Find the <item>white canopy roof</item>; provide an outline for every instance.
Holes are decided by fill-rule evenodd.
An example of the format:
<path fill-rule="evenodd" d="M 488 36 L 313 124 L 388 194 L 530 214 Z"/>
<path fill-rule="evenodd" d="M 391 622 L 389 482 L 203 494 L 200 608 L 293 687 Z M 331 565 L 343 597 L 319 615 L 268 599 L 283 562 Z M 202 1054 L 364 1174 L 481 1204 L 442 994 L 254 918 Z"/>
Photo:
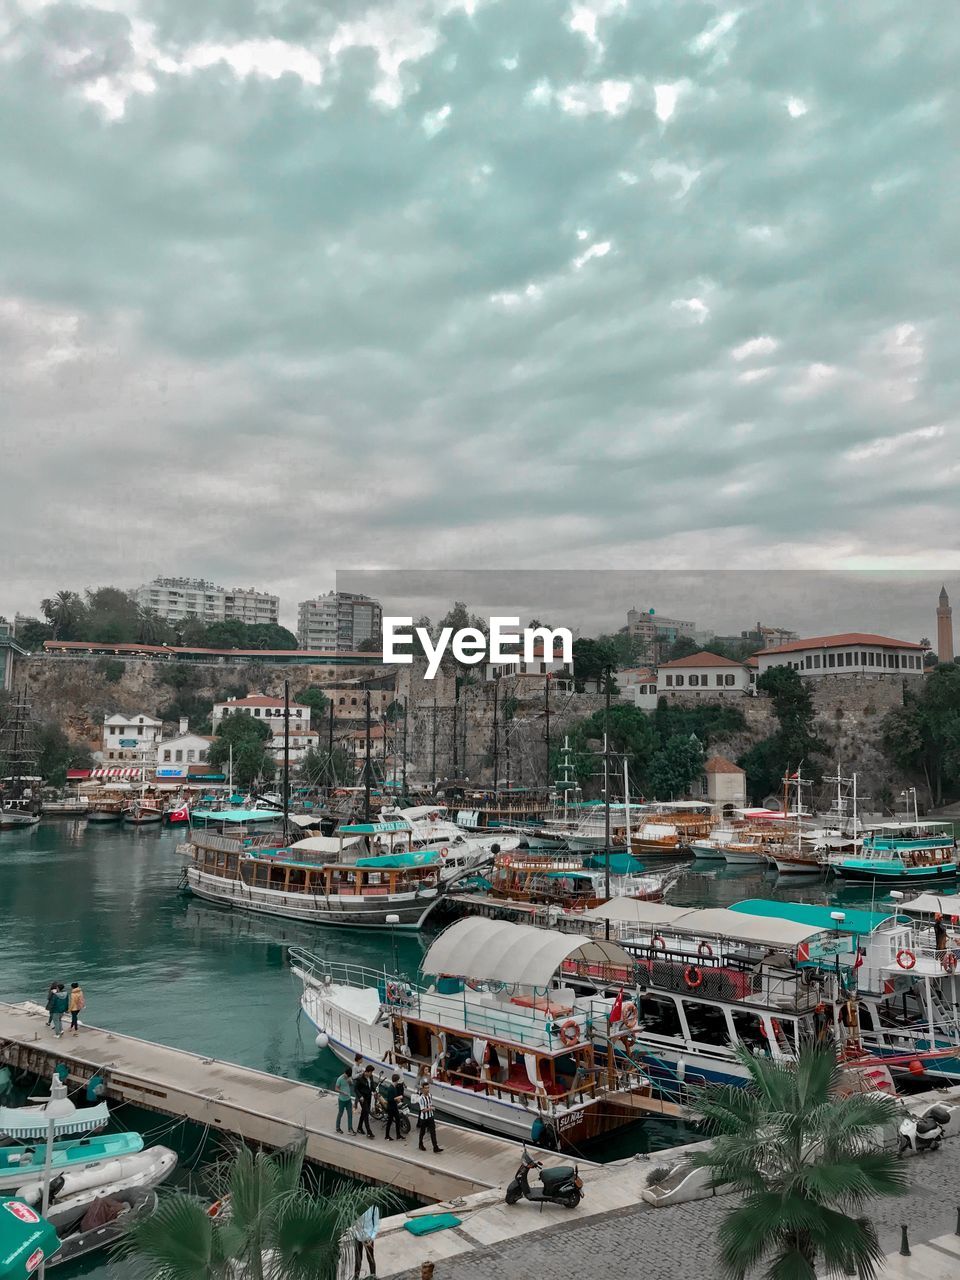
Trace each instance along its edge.
<path fill-rule="evenodd" d="M 944 895 L 927 892 L 910 901 L 898 903 L 895 908 L 896 912 L 936 915 L 941 914 L 945 916 L 960 915 L 960 895 Z"/>
<path fill-rule="evenodd" d="M 313 836 L 296 842 L 289 847 L 307 852 L 328 854 L 337 853 L 341 847 L 345 848 L 359 843 L 362 837 L 343 838 L 342 840 L 336 837 Z"/>
<path fill-rule="evenodd" d="M 585 910 L 582 914 L 587 919 L 619 921 L 640 925 L 647 924 L 659 926 L 671 924 L 683 916 L 688 915 L 691 908 L 672 906 L 662 903 L 645 901 L 629 897 L 615 896 L 597 907 Z"/>
<path fill-rule="evenodd" d="M 715 936 L 772 947 L 793 947 L 826 931 L 821 927 L 798 923 L 780 918 L 747 914 L 723 908 L 707 908 L 689 911 L 671 926 L 673 931 L 687 934 Z"/>
<path fill-rule="evenodd" d="M 571 958 L 593 964 L 604 964 L 617 968 L 632 969 L 633 961 L 618 944 L 602 940 L 594 940 L 582 935 L 567 935 L 522 925 L 491 921 L 476 917 L 455 922 L 435 940 L 422 962 L 423 973 L 443 974 L 474 979 L 546 987 L 565 960 Z"/>

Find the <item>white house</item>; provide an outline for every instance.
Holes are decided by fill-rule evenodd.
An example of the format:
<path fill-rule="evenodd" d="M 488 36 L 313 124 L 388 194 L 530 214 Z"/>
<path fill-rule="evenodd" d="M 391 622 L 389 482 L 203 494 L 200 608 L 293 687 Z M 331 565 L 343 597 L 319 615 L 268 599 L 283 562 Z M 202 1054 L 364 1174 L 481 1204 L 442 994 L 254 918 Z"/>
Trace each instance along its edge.
<path fill-rule="evenodd" d="M 542 640 L 534 643 L 532 660 L 528 661 L 522 657 L 518 657 L 494 664 L 487 663 L 485 669 L 485 681 L 518 678 L 543 678 L 549 675 L 554 686 L 558 691 L 566 691 L 573 688 L 573 662 L 564 662 L 560 645 L 555 646 L 553 657 L 547 654 Z M 522 643 L 518 636 L 518 645 L 522 652 Z"/>
<path fill-rule="evenodd" d="M 141 714 L 128 716 L 117 713 L 104 718 L 102 742 L 102 757 L 104 762 L 125 762 L 132 765 L 152 764 L 155 758 L 155 748 L 162 731 L 162 722 L 147 715 Z"/>
<path fill-rule="evenodd" d="M 272 734 L 270 752 L 277 763 L 282 765 L 284 754 L 284 704 L 283 699 L 261 695 L 251 695 L 244 698 L 232 698 L 214 705 L 212 713 L 212 724 L 216 729 L 226 716 L 242 714 L 267 722 Z M 302 759 L 310 748 L 318 746 L 319 734 L 310 729 L 310 707 L 290 702 L 289 708 L 290 723 L 289 742 L 289 760 L 294 763 Z"/>
<path fill-rule="evenodd" d="M 174 737 L 158 740 L 157 749 L 156 775 L 158 780 L 171 780 L 188 778 L 191 765 L 206 763 L 209 749 L 212 739 L 203 735 L 187 732 L 180 732 Z"/>
<path fill-rule="evenodd" d="M 657 676 L 655 670 L 649 667 L 640 667 L 621 670 L 616 673 L 616 679 L 622 698 L 641 710 L 652 711 L 656 709 L 658 697 L 657 688 Z"/>
<path fill-rule="evenodd" d="M 921 644 L 868 633 L 843 633 L 803 639 L 760 650 L 756 655 L 760 675 L 775 666 L 789 666 L 806 678 L 859 675 L 895 677 L 922 677 L 924 648 Z"/>
<path fill-rule="evenodd" d="M 702 651 L 697 653 L 659 665 L 657 676 L 657 692 L 659 696 L 669 696 L 678 694 L 708 697 L 738 696 L 750 691 L 751 678 L 745 663 Z"/>

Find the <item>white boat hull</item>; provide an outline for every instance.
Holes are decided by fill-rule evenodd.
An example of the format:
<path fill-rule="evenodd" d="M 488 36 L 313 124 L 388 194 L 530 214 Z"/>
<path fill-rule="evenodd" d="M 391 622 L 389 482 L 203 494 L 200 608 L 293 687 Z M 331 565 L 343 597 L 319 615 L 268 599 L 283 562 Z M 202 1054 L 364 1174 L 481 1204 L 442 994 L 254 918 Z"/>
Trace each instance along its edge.
<path fill-rule="evenodd" d="M 284 892 L 267 888 L 249 886 L 240 880 L 211 875 L 191 866 L 186 872 L 186 886 L 197 896 L 207 901 L 249 912 L 341 927 L 360 927 L 375 928 L 392 927 L 417 929 L 438 896 L 435 888 L 395 895 L 320 895 Z M 399 916 L 396 926 L 387 926 L 387 915 Z"/>
<path fill-rule="evenodd" d="M 323 998 L 315 986 L 307 984 L 300 1005 L 312 1025 L 327 1037 L 328 1046 L 338 1059 L 352 1067 L 357 1053 L 388 1076 L 399 1070 L 409 1093 L 414 1097 L 418 1087 L 418 1070 L 400 1069 L 387 1057 L 394 1051 L 389 1025 L 372 1025 L 357 1017 L 353 1017 L 337 1005 Z M 434 1078 L 431 1082 L 431 1092 L 437 1111 L 453 1119 L 522 1141 L 530 1141 L 534 1121 L 540 1114 L 532 1097 L 527 1103 L 480 1093 Z M 563 1109 L 558 1126 L 561 1132 L 580 1120 L 583 1113 L 596 1104 L 592 1100 L 584 1104 Z"/>
<path fill-rule="evenodd" d="M 172 1150 L 161 1146 L 139 1154 L 121 1158 L 91 1167 L 82 1174 L 64 1173 L 64 1183 L 47 1216 L 56 1226 L 68 1222 L 83 1212 L 94 1201 L 120 1192 L 154 1187 L 166 1179 L 177 1165 L 177 1156 Z M 42 1195 L 42 1180 L 38 1179 L 17 1188 L 16 1195 L 32 1204 L 40 1204 Z"/>

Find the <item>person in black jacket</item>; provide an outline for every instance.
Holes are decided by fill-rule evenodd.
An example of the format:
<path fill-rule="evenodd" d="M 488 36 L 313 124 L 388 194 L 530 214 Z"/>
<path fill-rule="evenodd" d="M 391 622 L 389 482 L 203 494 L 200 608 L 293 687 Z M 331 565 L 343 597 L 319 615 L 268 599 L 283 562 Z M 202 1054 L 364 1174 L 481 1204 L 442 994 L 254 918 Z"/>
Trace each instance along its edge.
<path fill-rule="evenodd" d="M 406 1140 L 404 1135 L 401 1131 L 401 1116 L 399 1106 L 404 1094 L 404 1087 L 402 1079 L 399 1073 L 393 1073 L 391 1084 L 386 1091 L 387 1109 L 387 1117 L 385 1131 L 385 1140 L 393 1140 L 390 1133 L 391 1125 L 395 1125 L 397 1138 L 402 1141 Z"/>
<path fill-rule="evenodd" d="M 370 1124 L 370 1113 L 373 1095 L 373 1073 L 375 1068 L 371 1065 L 367 1065 L 355 1082 L 355 1095 L 359 1107 L 358 1134 L 366 1133 L 369 1138 L 374 1137 Z"/>

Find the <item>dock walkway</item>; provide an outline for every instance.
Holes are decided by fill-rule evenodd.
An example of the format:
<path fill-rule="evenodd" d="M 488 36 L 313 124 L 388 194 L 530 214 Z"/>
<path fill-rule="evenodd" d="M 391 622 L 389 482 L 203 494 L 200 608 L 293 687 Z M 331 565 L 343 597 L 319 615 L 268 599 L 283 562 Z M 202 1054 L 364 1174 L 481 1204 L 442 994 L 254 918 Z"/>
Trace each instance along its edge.
<path fill-rule="evenodd" d="M 414 1130 L 406 1141 L 386 1145 L 377 1130 L 375 1140 L 335 1133 L 336 1101 L 334 1093 L 278 1076 L 90 1026 L 82 1026 L 78 1036 L 66 1033 L 59 1041 L 45 1024 L 46 1012 L 36 1005 L 0 1003 L 0 1059 L 15 1067 L 49 1075 L 56 1063 L 65 1063 L 74 1082 L 86 1082 L 94 1073 L 103 1076 L 109 1101 L 132 1103 L 167 1115 L 182 1117 L 275 1149 L 305 1136 L 307 1158 L 356 1179 L 391 1185 L 428 1203 L 469 1195 L 502 1186 L 512 1178 L 519 1162 L 518 1143 L 441 1121 L 437 1127 L 443 1153 L 419 1152 Z M 559 1158 L 545 1153 L 546 1162 L 564 1162 Z"/>

